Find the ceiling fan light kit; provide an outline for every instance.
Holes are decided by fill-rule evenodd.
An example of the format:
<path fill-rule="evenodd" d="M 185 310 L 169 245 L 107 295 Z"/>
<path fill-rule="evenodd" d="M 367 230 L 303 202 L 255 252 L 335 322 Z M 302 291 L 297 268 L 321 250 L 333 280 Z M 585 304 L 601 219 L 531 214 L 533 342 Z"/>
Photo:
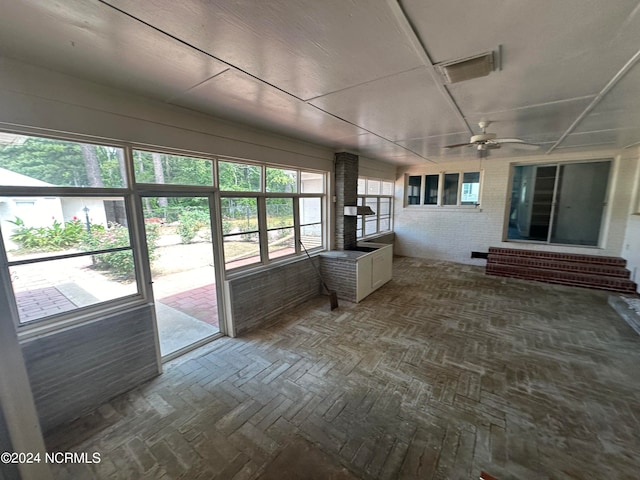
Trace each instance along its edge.
<path fill-rule="evenodd" d="M 487 133 L 485 129 L 490 125 L 491 121 L 480 121 L 478 125 L 482 130 L 482 134 L 472 135 L 468 143 L 448 145 L 443 148 L 449 149 L 461 147 L 475 147 L 479 153 L 485 152 L 485 154 L 488 150 L 501 148 L 502 144 L 508 144 L 517 148 L 532 149 L 536 149 L 540 147 L 538 145 L 529 143 L 519 138 L 498 138 L 495 133 Z"/>

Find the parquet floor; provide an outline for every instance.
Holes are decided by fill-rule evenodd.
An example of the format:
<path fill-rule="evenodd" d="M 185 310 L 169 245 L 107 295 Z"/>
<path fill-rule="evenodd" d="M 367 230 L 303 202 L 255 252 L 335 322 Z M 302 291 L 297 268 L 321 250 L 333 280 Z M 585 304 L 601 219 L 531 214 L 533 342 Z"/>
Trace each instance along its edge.
<path fill-rule="evenodd" d="M 102 453 L 100 464 L 58 466 L 56 478 L 191 479 L 477 479 L 482 470 L 500 479 L 637 479 L 640 475 L 640 338 L 608 307 L 606 293 L 483 275 L 483 268 L 401 257 L 394 262 L 394 279 L 359 305 L 341 302 L 340 309 L 330 312 L 327 297 L 318 298 L 288 313 L 275 325 L 237 339 L 225 338 L 166 365 L 164 374 L 85 417 L 52 433 L 47 440 L 50 449 Z"/>

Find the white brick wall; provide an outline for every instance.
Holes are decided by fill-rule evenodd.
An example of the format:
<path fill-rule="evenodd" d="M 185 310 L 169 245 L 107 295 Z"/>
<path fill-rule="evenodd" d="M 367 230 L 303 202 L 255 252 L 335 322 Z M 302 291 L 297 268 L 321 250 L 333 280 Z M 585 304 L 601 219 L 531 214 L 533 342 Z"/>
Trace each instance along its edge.
<path fill-rule="evenodd" d="M 484 265 L 484 260 L 470 259 L 471 251 L 486 252 L 490 246 L 502 246 L 573 253 L 621 256 L 625 237 L 625 233 L 637 159 L 617 156 L 612 150 L 587 153 L 541 156 L 534 156 L 522 159 L 492 158 L 477 160 L 454 161 L 443 164 L 399 168 L 395 194 L 394 229 L 396 233 L 396 253 L 400 255 L 439 259 L 471 264 Z M 503 242 L 504 228 L 511 189 L 510 181 L 511 165 L 515 163 L 519 164 L 598 159 L 600 158 L 614 158 L 603 244 L 601 248 L 547 246 L 538 244 Z M 441 172 L 474 171 L 483 170 L 480 207 L 474 208 L 404 206 L 404 175 L 436 174 Z"/>

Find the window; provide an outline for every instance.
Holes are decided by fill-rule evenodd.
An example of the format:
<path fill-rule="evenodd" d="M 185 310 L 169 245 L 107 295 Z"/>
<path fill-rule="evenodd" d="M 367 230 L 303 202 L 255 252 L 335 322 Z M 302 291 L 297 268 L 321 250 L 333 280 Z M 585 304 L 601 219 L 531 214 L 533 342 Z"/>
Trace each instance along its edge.
<path fill-rule="evenodd" d="M 444 182 L 442 200 L 442 205 L 456 205 L 458 200 L 457 198 L 459 178 L 460 174 L 457 173 L 453 174 L 444 174 Z"/>
<path fill-rule="evenodd" d="M 123 148 L 89 144 L 46 138 L 6 134 L 3 138 L 4 143 L 0 143 L 0 186 L 47 187 L 121 188 L 126 186 L 126 174 Z"/>
<path fill-rule="evenodd" d="M 391 231 L 392 227 L 392 214 L 393 182 L 376 179 L 359 178 L 358 183 L 358 205 L 370 207 L 375 214 L 357 217 L 356 237 L 361 238 Z M 422 177 L 417 177 L 420 182 Z"/>
<path fill-rule="evenodd" d="M 301 182 L 301 193 L 310 194 L 312 193 L 323 194 L 325 190 L 324 183 L 325 185 L 325 174 L 319 173 L 300 171 L 301 175 L 300 174 Z"/>
<path fill-rule="evenodd" d="M 266 208 L 268 248 L 269 259 L 272 259 L 288 255 L 294 254 L 296 247 L 293 208 L 294 198 L 266 198 Z"/>
<path fill-rule="evenodd" d="M 8 262 L 20 323 L 25 323 L 99 303 L 138 293 L 134 263 L 129 230 L 126 225 L 107 222 L 103 200 L 98 197 L 59 197 L 61 210 L 52 216 L 46 226 L 35 218 L 16 218 L 7 222 L 14 228 L 8 228 L 4 223 L 2 232 L 7 251 Z M 84 215 L 74 209 L 73 204 L 91 206 Z M 52 203 L 37 201 L 38 209 L 46 208 L 50 214 Z M 65 219 L 63 211 L 79 214 Z"/>
<path fill-rule="evenodd" d="M 123 149 L 116 147 L 17 135 L 10 142 L 0 145 L 0 228 L 6 251 L 12 289 L 18 313 L 18 322 L 22 325 L 138 294 L 139 290 L 129 223 L 128 193 Z"/>
<path fill-rule="evenodd" d="M 154 152 L 146 152 L 134 150 L 133 155 L 135 178 L 136 182 L 143 183 L 200 186 L 213 185 L 213 161 L 209 160 Z"/>
<path fill-rule="evenodd" d="M 444 172 L 439 174 L 413 175 L 407 176 L 406 193 L 406 205 L 453 206 L 478 205 L 480 197 L 480 172 Z"/>
<path fill-rule="evenodd" d="M 419 205 L 422 187 L 422 176 L 409 176 L 408 180 L 407 189 L 407 205 Z"/>
<path fill-rule="evenodd" d="M 219 185 L 220 191 L 241 191 L 258 192 L 262 190 L 262 166 L 223 161 L 218 162 L 219 176 Z"/>
<path fill-rule="evenodd" d="M 325 174 L 281 167 L 244 164 L 235 162 L 220 161 L 219 165 L 225 264 L 227 270 L 253 265 L 265 264 L 278 259 L 302 254 L 300 240 L 309 249 L 324 247 L 324 232 L 323 213 L 325 182 Z"/>
<path fill-rule="evenodd" d="M 480 172 L 467 172 L 463 174 L 462 190 L 460 202 L 463 205 L 474 205 L 479 203 Z"/>
<path fill-rule="evenodd" d="M 94 315 L 103 307 L 128 307 L 134 302 L 142 302 L 151 289 L 140 283 L 142 273 L 137 269 L 148 262 L 153 275 L 168 241 L 181 245 L 214 246 L 207 254 L 220 250 L 227 270 L 260 265 L 304 254 L 300 241 L 310 250 L 324 248 L 326 244 L 326 173 L 236 160 L 197 158 L 177 154 L 6 133 L 0 137 L 0 233 L 5 250 L 0 255 L 7 260 L 5 270 L 12 278 L 7 290 L 13 294 L 16 324 L 31 325 L 45 319 L 67 323 L 76 311 Z M 131 213 L 141 206 L 143 215 L 139 218 Z M 211 206 L 219 206 L 219 212 L 211 211 Z M 218 220 L 218 227 L 211 225 L 211 220 Z M 386 187 L 372 184 L 379 191 Z"/>
<path fill-rule="evenodd" d="M 261 261 L 258 216 L 258 203 L 256 197 L 222 197 L 221 202 L 223 236 L 225 263 L 227 269 L 258 263 Z"/>
<path fill-rule="evenodd" d="M 266 170 L 266 192 L 293 193 L 297 192 L 297 171 L 284 169 L 267 167 Z"/>
<path fill-rule="evenodd" d="M 424 205 L 437 205 L 438 203 L 439 179 L 439 175 L 425 175 L 425 194 Z"/>
<path fill-rule="evenodd" d="M 300 237 L 300 238 L 305 247 L 309 249 L 322 247 L 323 243 L 322 214 L 322 198 L 318 197 L 303 197 L 299 199 Z"/>

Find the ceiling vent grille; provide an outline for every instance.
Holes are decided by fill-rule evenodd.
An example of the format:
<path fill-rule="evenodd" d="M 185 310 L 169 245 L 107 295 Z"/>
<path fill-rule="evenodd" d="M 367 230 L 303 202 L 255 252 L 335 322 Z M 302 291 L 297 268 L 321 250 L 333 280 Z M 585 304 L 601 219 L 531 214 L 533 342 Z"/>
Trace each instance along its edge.
<path fill-rule="evenodd" d="M 473 57 L 440 64 L 438 66 L 448 83 L 455 83 L 485 76 L 489 75 L 494 69 L 494 56 L 493 52 L 489 52 Z"/>

